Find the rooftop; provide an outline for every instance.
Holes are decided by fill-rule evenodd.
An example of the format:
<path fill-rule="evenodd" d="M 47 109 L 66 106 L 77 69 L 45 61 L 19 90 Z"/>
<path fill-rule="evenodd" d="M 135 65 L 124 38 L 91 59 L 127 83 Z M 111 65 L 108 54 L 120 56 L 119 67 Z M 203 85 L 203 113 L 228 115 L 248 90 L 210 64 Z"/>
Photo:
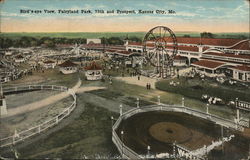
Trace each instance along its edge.
<path fill-rule="evenodd" d="M 205 55 L 211 55 L 225 57 L 239 58 L 244 59 L 250 59 L 250 56 L 248 55 L 236 55 L 228 53 L 219 53 L 211 52 L 202 53 Z"/>
<path fill-rule="evenodd" d="M 86 70 L 102 70 L 101 66 L 97 65 L 96 62 L 92 62 L 90 65 L 84 68 Z"/>
<path fill-rule="evenodd" d="M 48 64 L 55 63 L 55 62 L 51 60 L 46 60 L 48 61 L 44 61 L 43 63 Z"/>
<path fill-rule="evenodd" d="M 240 65 L 242 66 L 237 66 L 233 68 L 239 70 L 244 71 L 249 71 L 250 73 L 250 66 L 244 65 Z"/>
<path fill-rule="evenodd" d="M 206 60 L 199 60 L 201 61 L 197 61 L 191 64 L 191 65 L 195 66 L 204 67 L 212 69 L 215 69 L 225 64 L 225 63 L 218 62 L 214 61 Z"/>
<path fill-rule="evenodd" d="M 246 40 L 244 41 L 243 41 L 232 47 L 229 48 L 231 49 L 244 50 L 249 50 L 250 52 L 250 40 Z"/>
<path fill-rule="evenodd" d="M 58 65 L 61 67 L 73 67 L 78 65 L 74 63 L 69 60 L 66 61 Z"/>
<path fill-rule="evenodd" d="M 179 55 L 176 55 L 174 58 L 174 60 L 186 60 L 186 58 Z"/>
<path fill-rule="evenodd" d="M 23 59 L 24 57 L 22 55 L 18 55 L 14 58 L 19 59 Z"/>
<path fill-rule="evenodd" d="M 227 47 L 232 46 L 241 41 L 244 41 L 240 39 L 231 39 L 215 38 L 208 38 L 192 37 L 177 37 L 177 43 L 190 44 L 198 45 L 199 44 L 206 45 L 219 46 L 223 46 Z M 142 43 L 136 42 L 129 42 L 129 45 L 142 45 Z M 168 42 L 173 42 L 168 39 L 165 40 Z"/>

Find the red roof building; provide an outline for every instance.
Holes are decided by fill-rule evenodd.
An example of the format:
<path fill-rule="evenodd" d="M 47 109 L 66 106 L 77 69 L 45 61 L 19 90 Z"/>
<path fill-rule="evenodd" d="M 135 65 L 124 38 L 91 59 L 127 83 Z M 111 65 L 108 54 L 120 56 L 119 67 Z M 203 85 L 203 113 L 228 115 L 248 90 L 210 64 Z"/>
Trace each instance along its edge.
<path fill-rule="evenodd" d="M 94 62 L 93 61 L 90 65 L 84 68 L 86 70 L 102 70 L 102 67 L 98 65 Z"/>
<path fill-rule="evenodd" d="M 193 66 L 195 66 L 201 68 L 205 68 L 214 70 L 224 65 L 225 63 L 218 62 L 214 61 L 204 60 L 199 60 L 201 61 L 197 61 L 191 64 Z"/>
<path fill-rule="evenodd" d="M 55 62 L 51 60 L 48 60 L 43 62 L 44 64 L 48 64 L 55 63 Z"/>
<path fill-rule="evenodd" d="M 74 63 L 69 60 L 68 60 L 64 62 L 58 65 L 58 66 L 63 67 L 75 67 L 78 65 Z"/>
<path fill-rule="evenodd" d="M 233 75 L 233 79 L 240 81 L 249 82 L 250 82 L 250 66 L 244 65 L 240 65 L 238 66 L 237 66 L 233 68 L 232 67 Z"/>
<path fill-rule="evenodd" d="M 250 66 L 244 65 L 240 65 L 242 66 L 238 66 L 234 67 L 234 69 L 242 71 L 250 72 Z"/>
<path fill-rule="evenodd" d="M 241 42 L 237 44 L 232 47 L 228 48 L 230 49 L 241 50 L 246 50 L 250 51 L 250 40 L 244 40 L 246 41 L 241 41 Z"/>

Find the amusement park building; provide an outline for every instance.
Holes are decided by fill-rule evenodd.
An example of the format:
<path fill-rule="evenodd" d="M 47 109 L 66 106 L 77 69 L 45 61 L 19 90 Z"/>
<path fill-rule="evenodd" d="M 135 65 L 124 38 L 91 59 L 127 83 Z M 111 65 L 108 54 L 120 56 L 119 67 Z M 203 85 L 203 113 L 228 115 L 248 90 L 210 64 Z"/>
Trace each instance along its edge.
<path fill-rule="evenodd" d="M 51 60 L 46 60 L 48 61 L 44 61 L 43 64 L 44 68 L 48 69 L 51 68 L 55 68 L 56 64 L 56 62 Z"/>
<path fill-rule="evenodd" d="M 249 65 L 250 65 L 250 39 L 243 40 L 239 39 L 226 39 L 204 38 L 195 38 L 177 37 L 178 49 L 177 55 L 174 60 L 174 66 L 183 66 L 184 59 L 186 59 L 186 65 L 190 65 L 195 67 L 199 72 L 202 72 L 209 76 L 215 76 L 222 73 L 226 72 L 230 73 L 229 75 L 234 79 L 242 81 L 250 81 Z M 128 40 L 125 44 L 126 50 L 132 52 L 143 52 L 143 44 L 136 42 L 128 42 Z M 147 46 L 147 48 L 154 47 L 151 43 L 151 46 Z M 171 44 L 171 43 L 166 40 L 167 44 Z"/>
<path fill-rule="evenodd" d="M 102 75 L 102 70 L 101 66 L 98 65 L 94 62 L 92 62 L 88 67 L 87 65 L 84 69 L 85 71 L 85 75 L 87 80 L 98 80 L 102 79 L 103 73 Z"/>
<path fill-rule="evenodd" d="M 60 68 L 59 70 L 64 74 L 69 74 L 77 72 L 78 68 L 77 69 L 77 64 L 74 63 L 69 60 L 68 60 L 64 62 L 63 63 L 58 65 Z"/>

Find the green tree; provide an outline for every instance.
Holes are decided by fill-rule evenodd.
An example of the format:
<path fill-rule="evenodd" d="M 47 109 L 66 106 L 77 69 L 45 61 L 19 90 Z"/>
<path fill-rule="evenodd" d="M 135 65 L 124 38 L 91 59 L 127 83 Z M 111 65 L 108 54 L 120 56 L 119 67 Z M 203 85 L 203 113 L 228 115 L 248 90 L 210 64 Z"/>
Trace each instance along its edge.
<path fill-rule="evenodd" d="M 214 38 L 215 36 L 215 35 L 209 32 L 204 32 L 200 33 L 201 37 L 204 38 Z"/>
<path fill-rule="evenodd" d="M 49 39 L 44 41 L 45 46 L 46 46 L 50 48 L 56 47 L 55 46 L 55 44 L 53 40 Z"/>

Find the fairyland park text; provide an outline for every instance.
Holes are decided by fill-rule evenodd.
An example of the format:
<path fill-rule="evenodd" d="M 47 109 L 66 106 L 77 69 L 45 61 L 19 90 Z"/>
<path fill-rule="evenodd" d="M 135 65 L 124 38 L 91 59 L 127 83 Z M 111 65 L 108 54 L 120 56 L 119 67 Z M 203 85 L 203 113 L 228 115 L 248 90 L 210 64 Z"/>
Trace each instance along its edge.
<path fill-rule="evenodd" d="M 175 11 L 170 9 L 168 10 L 161 10 L 163 9 L 155 10 L 124 10 L 120 9 L 106 10 L 98 9 L 94 10 L 82 9 L 83 10 L 78 9 L 74 10 L 70 9 L 62 9 L 52 10 L 46 9 L 40 10 L 24 9 L 20 9 L 20 13 L 23 14 L 176 14 L 176 12 Z"/>

